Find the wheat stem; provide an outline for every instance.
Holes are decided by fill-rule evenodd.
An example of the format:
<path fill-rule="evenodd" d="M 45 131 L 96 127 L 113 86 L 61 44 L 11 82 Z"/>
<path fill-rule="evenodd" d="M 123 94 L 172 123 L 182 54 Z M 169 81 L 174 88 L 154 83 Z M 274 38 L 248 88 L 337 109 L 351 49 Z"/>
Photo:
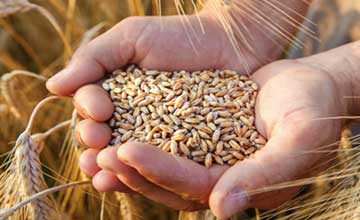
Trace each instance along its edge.
<path fill-rule="evenodd" d="M 101 207 L 100 216 L 100 220 L 104 220 L 105 203 L 106 199 L 106 193 L 103 193 L 101 201 Z"/>
<path fill-rule="evenodd" d="M 53 15 L 47 10 L 44 8 L 38 5 L 34 4 L 30 4 L 32 8 L 36 9 L 38 12 L 46 18 L 47 18 L 50 23 L 54 28 L 63 42 L 66 54 L 69 56 L 72 54 L 72 49 L 70 44 L 67 40 L 60 26 Z"/>
<path fill-rule="evenodd" d="M 2 80 L 6 81 L 11 79 L 12 78 L 16 76 L 26 76 L 35 78 L 42 81 L 46 81 L 47 79 L 46 77 L 41 75 L 30 72 L 23 70 L 16 70 L 14 71 L 13 71 L 9 73 L 5 74 L 2 76 Z"/>
<path fill-rule="evenodd" d="M 53 127 L 49 129 L 45 132 L 43 133 L 39 133 L 31 136 L 35 139 L 40 141 L 44 140 L 50 136 L 52 134 L 65 127 L 67 127 L 71 125 L 71 120 L 67 120 L 67 121 L 62 122 Z"/>
<path fill-rule="evenodd" d="M 25 132 L 26 132 L 30 134 L 32 130 L 35 118 L 37 114 L 40 110 L 42 106 L 43 106 L 48 102 L 57 99 L 61 99 L 65 97 L 55 96 L 50 96 L 40 101 L 35 107 L 32 113 L 31 114 L 28 124 L 25 130 Z"/>

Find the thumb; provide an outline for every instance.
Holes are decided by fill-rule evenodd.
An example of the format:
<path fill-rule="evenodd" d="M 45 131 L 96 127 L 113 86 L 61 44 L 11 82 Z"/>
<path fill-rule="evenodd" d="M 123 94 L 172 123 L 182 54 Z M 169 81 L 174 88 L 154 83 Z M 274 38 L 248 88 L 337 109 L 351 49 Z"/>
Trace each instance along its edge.
<path fill-rule="evenodd" d="M 266 146 L 257 152 L 254 156 L 242 162 L 238 163 L 225 172 L 212 190 L 209 200 L 209 204 L 211 209 L 215 215 L 222 219 L 228 218 L 237 212 L 249 207 L 266 208 L 274 208 L 292 197 L 298 191 L 299 187 L 284 189 L 278 192 L 273 191 L 262 194 L 250 195 L 255 191 L 273 185 L 290 181 L 308 175 L 306 172 L 314 168 L 315 163 L 321 158 L 319 153 L 311 153 L 308 151 L 315 151 L 314 147 L 323 145 L 326 141 L 321 138 L 316 139 L 314 134 L 319 133 L 319 130 L 326 133 L 330 126 L 324 127 L 323 122 L 306 121 L 288 122 L 276 125 Z"/>
<path fill-rule="evenodd" d="M 46 86 L 50 92 L 60 95 L 69 95 L 82 86 L 89 83 L 93 83 L 101 79 L 105 74 L 125 65 L 135 57 L 135 46 L 137 41 L 141 34 L 141 31 L 146 24 L 148 20 L 144 19 L 129 18 L 124 20 L 105 33 L 96 38 L 86 45 L 78 49 L 73 56 L 68 66 L 63 70 L 48 80 Z"/>
<path fill-rule="evenodd" d="M 107 32 L 95 39 L 75 53 L 68 67 L 56 75 L 47 82 L 47 88 L 52 92 L 59 95 L 68 95 L 72 93 L 80 87 L 86 84 L 95 82 L 102 78 L 106 72 L 110 72 L 129 63 L 153 69 L 172 71 L 179 70 L 185 70 L 192 71 L 204 69 L 232 68 L 228 64 L 230 58 L 237 57 L 235 50 L 228 41 L 226 34 L 216 21 L 209 16 L 201 15 L 201 23 L 195 15 L 190 15 L 185 17 L 181 16 L 149 17 L 131 17 L 124 20 Z M 255 61 L 249 64 L 254 69 L 257 64 Z M 237 68 L 233 67 L 240 72 L 244 72 L 244 68 Z M 201 24 L 204 28 L 204 33 L 202 32 Z M 236 63 L 236 67 L 243 66 Z M 186 26 L 183 19 L 186 19 Z M 192 31 L 187 30 L 191 28 Z"/>

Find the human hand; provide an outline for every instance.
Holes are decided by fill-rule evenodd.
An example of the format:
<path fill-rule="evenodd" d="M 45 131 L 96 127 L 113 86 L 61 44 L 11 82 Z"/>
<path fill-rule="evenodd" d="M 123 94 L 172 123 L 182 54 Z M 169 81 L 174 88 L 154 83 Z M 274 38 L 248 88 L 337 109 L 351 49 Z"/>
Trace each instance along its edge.
<path fill-rule="evenodd" d="M 132 191 L 138 192 L 150 198 L 174 208 L 189 210 L 200 209 L 209 206 L 216 215 L 221 218 L 226 218 L 238 211 L 248 207 L 267 208 L 275 207 L 290 198 L 297 192 L 298 188 L 285 189 L 257 195 L 251 195 L 252 191 L 277 184 L 309 176 L 327 166 L 326 161 L 331 160 L 331 154 L 317 152 L 337 140 L 342 122 L 338 120 L 316 120 L 323 118 L 349 114 L 352 108 L 342 97 L 352 94 L 351 87 L 346 75 L 337 75 L 344 72 L 339 63 L 332 60 L 335 54 L 341 57 L 342 49 L 337 49 L 341 52 L 331 52 L 295 61 L 279 61 L 262 68 L 251 77 L 261 86 L 256 106 L 256 125 L 260 133 L 269 139 L 267 145 L 252 157 L 231 167 L 221 167 L 215 166 L 208 170 L 194 162 L 171 156 L 154 147 L 139 143 L 129 143 L 120 147 L 108 148 L 101 151 L 93 149 L 86 151 L 83 155 L 81 161 L 83 170 L 94 177 L 94 186 L 103 191 L 111 190 Z M 87 125 L 80 124 L 79 132 L 83 142 L 92 147 L 97 139 L 93 135 L 99 135 L 100 125 L 95 123 Z M 75 97 L 91 93 L 91 86 L 87 86 L 80 89 Z M 97 115 L 96 111 L 101 111 L 105 106 L 94 108 L 92 114 Z M 110 137 L 110 130 L 107 135 L 100 135 Z M 324 63 L 329 69 L 325 70 Z M 105 95 L 101 100 L 106 100 Z"/>
<path fill-rule="evenodd" d="M 238 211 L 248 207 L 267 209 L 276 207 L 289 199 L 298 191 L 299 187 L 288 188 L 284 187 L 287 182 L 311 176 L 322 170 L 332 163 L 334 154 L 332 150 L 337 147 L 343 120 L 346 116 L 356 114 L 360 109 L 360 102 L 356 98 L 360 93 L 358 86 L 360 79 L 360 41 L 317 55 L 292 61 L 279 61 L 262 68 L 253 75 L 253 79 L 259 83 L 261 88 L 256 105 L 256 128 L 269 140 L 265 147 L 256 153 L 253 157 L 235 165 L 226 171 L 217 182 L 210 195 L 209 206 L 218 217 L 225 218 L 230 216 Z M 266 191 L 276 184 L 281 187 L 272 187 L 279 190 L 258 194 L 251 194 L 257 191 Z"/>
<path fill-rule="evenodd" d="M 187 39 L 186 31 L 178 32 L 182 26 L 181 20 L 171 17 L 163 20 L 164 35 L 156 33 L 162 25 L 158 18 L 133 18 L 122 23 L 109 32 L 95 40 L 86 47 L 78 51 L 67 68 L 54 80 L 50 81 L 47 85 L 50 91 L 62 95 L 67 95 L 73 92 L 81 86 L 90 82 L 94 82 L 103 77 L 104 73 L 130 62 L 144 66 L 159 69 L 185 69 L 189 70 L 215 68 L 227 68 L 239 70 L 243 72 L 243 68 L 235 68 L 243 65 L 239 63 L 234 50 L 223 32 L 213 20 L 206 18 L 202 19 L 206 32 L 211 34 L 200 35 L 199 45 L 196 45 L 198 56 L 188 56 L 194 51 Z M 146 196 L 178 209 L 196 209 L 207 206 L 209 193 L 227 167 L 217 167 L 207 170 L 189 161 L 183 161 L 173 170 L 192 170 L 191 175 L 198 178 L 198 188 L 189 188 L 189 184 L 177 184 L 175 188 L 164 184 L 160 184 L 160 190 L 157 185 L 150 181 L 150 185 L 146 185 L 149 181 L 141 175 L 138 170 L 130 169 L 126 163 L 121 163 L 129 176 L 133 175 L 134 179 L 129 179 L 131 183 L 141 184 L 146 183 L 144 187 L 156 186 L 147 191 L 157 192 Z M 81 141 L 90 147 L 99 149 L 105 146 L 110 138 L 110 130 L 104 122 L 111 116 L 113 108 L 106 94 L 98 87 L 89 85 L 78 90 L 75 96 L 75 104 L 80 114 L 86 119 L 79 124 L 78 131 Z M 129 191 L 130 182 L 124 185 L 119 181 L 120 177 L 111 172 L 104 170 L 99 171 L 99 167 L 93 162 L 99 150 L 91 149 L 83 154 L 81 164 L 85 171 L 94 176 L 94 185 L 100 190 L 104 191 L 112 189 L 125 191 Z M 139 149 L 133 153 L 145 152 L 149 146 L 139 146 L 134 148 L 130 146 L 121 148 L 126 152 L 127 148 Z M 252 70 L 257 68 L 261 64 L 249 53 L 248 59 L 254 61 L 251 65 Z M 163 152 L 157 152 L 148 153 L 156 158 L 166 158 Z M 143 192 L 143 185 L 130 187 L 135 191 Z M 175 45 L 178 50 L 176 58 L 172 56 L 173 51 L 169 50 Z M 193 25 L 198 25 L 196 17 L 190 16 L 190 20 Z M 164 162 L 164 167 L 172 167 L 173 160 L 169 158 L 168 165 Z M 153 181 L 160 182 L 168 175 L 160 176 L 157 180 L 155 176 Z M 187 173 L 182 172 L 178 177 L 182 179 Z M 142 28 L 150 29 L 142 35 Z M 211 53 L 214 51 L 223 51 L 220 53 Z M 113 157 L 116 149 L 112 149 Z M 181 41 L 185 44 L 177 45 Z M 176 177 L 169 180 L 176 181 Z M 157 38 L 154 44 L 155 34 Z M 126 155 L 132 155 L 129 151 Z M 107 159 L 111 162 L 111 156 Z M 116 165 L 116 160 L 112 164 Z"/>
<path fill-rule="evenodd" d="M 215 6 L 218 10 L 214 11 L 214 6 L 210 4 L 206 5 L 197 15 L 185 16 L 143 17 L 132 17 L 125 19 L 108 31 L 76 51 L 67 67 L 48 81 L 47 86 L 50 92 L 60 95 L 69 95 L 85 84 L 94 83 L 103 78 L 105 74 L 128 64 L 136 64 L 141 67 L 164 70 L 232 69 L 244 74 L 251 73 L 259 67 L 276 59 L 281 53 L 298 26 L 302 19 L 301 15 L 306 13 L 308 3 L 291 0 L 278 0 L 271 6 L 272 2 L 255 1 L 241 0 L 234 0 L 231 7 L 223 7 Z M 223 22 L 216 17 L 218 13 L 223 13 L 232 29 L 232 33 L 226 33 Z M 255 19 L 242 10 L 251 6 L 256 3 L 257 10 L 253 11 L 254 15 L 258 15 Z M 273 6 L 278 10 L 270 11 Z M 291 10 L 286 6 L 291 4 Z M 266 15 L 266 19 L 261 17 Z M 296 16 L 292 15 L 296 12 Z"/>
<path fill-rule="evenodd" d="M 227 37 L 220 24 L 210 17 L 199 14 L 205 33 L 202 33 L 200 25 L 196 16 L 186 16 L 194 32 L 184 29 L 184 21 L 180 16 L 158 17 L 131 17 L 122 21 L 107 32 L 93 40 L 88 45 L 84 46 L 76 51 L 67 67 L 50 79 L 47 83 L 47 87 L 51 92 L 61 95 L 69 95 L 85 84 L 94 83 L 103 78 L 105 74 L 128 64 L 136 64 L 141 67 L 163 70 L 177 70 L 181 69 L 192 70 L 229 67 L 240 66 L 244 64 L 238 63 L 239 59 L 233 47 Z"/>

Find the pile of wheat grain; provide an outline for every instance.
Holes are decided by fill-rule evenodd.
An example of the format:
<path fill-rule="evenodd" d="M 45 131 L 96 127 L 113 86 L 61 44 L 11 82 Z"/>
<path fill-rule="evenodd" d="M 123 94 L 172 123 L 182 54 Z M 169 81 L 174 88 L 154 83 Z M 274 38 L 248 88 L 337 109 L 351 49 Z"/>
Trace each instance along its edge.
<path fill-rule="evenodd" d="M 102 86 L 109 94 L 116 109 L 109 123 L 113 131 L 111 145 L 120 144 L 130 141 L 136 141 L 149 143 L 175 155 L 187 158 L 210 167 L 215 162 L 220 165 L 227 164 L 232 165 L 250 155 L 265 145 L 266 141 L 256 130 L 254 123 L 254 109 L 258 86 L 246 76 L 241 76 L 233 71 L 225 70 L 188 72 L 184 71 L 176 72 L 171 72 L 141 69 L 131 65 L 126 71 L 118 70 L 114 71 L 111 78 L 107 79 Z"/>

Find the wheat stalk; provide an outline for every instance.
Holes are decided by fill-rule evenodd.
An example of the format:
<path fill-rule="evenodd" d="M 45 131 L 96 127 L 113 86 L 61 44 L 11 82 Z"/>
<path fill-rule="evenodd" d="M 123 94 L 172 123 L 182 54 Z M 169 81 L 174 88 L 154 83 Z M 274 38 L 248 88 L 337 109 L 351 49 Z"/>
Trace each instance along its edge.
<path fill-rule="evenodd" d="M 100 31 L 104 28 L 106 24 L 105 22 L 102 22 L 94 26 L 90 29 L 86 31 L 83 35 L 83 36 L 79 45 L 79 47 L 83 46 L 89 43 L 92 39 L 98 35 Z"/>
<path fill-rule="evenodd" d="M 15 153 L 16 172 L 15 177 L 20 178 L 20 196 L 24 198 L 28 197 L 43 190 L 47 188 L 42 172 L 41 167 L 41 163 L 39 158 L 40 148 L 39 150 L 28 133 L 24 133 L 19 137 L 17 145 L 18 147 Z M 52 218 L 51 210 L 52 206 L 51 202 L 48 197 L 44 197 L 36 200 L 32 203 L 28 205 L 30 212 L 30 219 L 37 220 L 47 220 Z"/>
<path fill-rule="evenodd" d="M 32 113 L 26 129 L 18 138 L 13 149 L 8 156 L 7 160 L 9 164 L 7 169 L 0 176 L 0 194 L 3 199 L 0 203 L 0 207 L 4 208 L 8 208 L 37 193 L 47 188 L 41 167 L 41 164 L 39 156 L 41 151 L 41 145 L 31 137 L 32 129 L 34 123 L 34 119 L 42 106 L 50 101 L 59 98 L 57 97 L 48 97 L 40 102 L 35 108 Z M 55 213 L 54 212 L 55 205 L 52 198 L 48 197 L 42 197 L 35 200 L 22 209 L 19 213 L 16 213 L 14 217 L 17 219 L 42 220 L 49 220 L 53 218 Z M 6 163 L 0 167 L 6 166 L 8 164 Z"/>
<path fill-rule="evenodd" d="M 9 155 L 11 163 L 6 171 L 0 176 L 0 184 L 2 187 L 0 194 L 3 199 L 0 203 L 0 207 L 7 208 L 38 192 L 47 188 L 41 169 L 41 163 L 39 157 L 40 149 L 30 136 L 28 132 L 24 132 L 19 137 L 13 150 L 13 154 Z M 44 197 L 46 198 L 40 198 L 33 202 L 23 209 L 15 217 L 16 219 L 43 220 L 51 219 L 52 213 L 54 206 L 50 198 Z"/>
<path fill-rule="evenodd" d="M 37 11 L 47 19 L 57 32 L 64 44 L 66 53 L 69 55 L 73 52 L 69 43 L 66 39 L 62 30 L 60 26 L 53 15 L 46 9 L 45 8 L 38 5 L 32 3 L 27 0 L 0 0 L 0 17 L 5 17 L 16 13 L 23 12 L 33 9 L 37 10 Z"/>
<path fill-rule="evenodd" d="M 66 135 L 65 140 L 62 145 L 60 153 L 60 157 L 62 158 L 59 170 L 60 176 L 65 179 L 70 181 L 87 180 L 89 179 L 80 169 L 78 165 L 78 161 L 83 149 L 75 139 L 75 127 L 79 120 L 78 116 L 76 111 L 74 109 L 70 123 L 69 128 Z M 60 211 L 66 213 L 70 216 L 76 216 L 79 211 L 84 210 L 98 210 L 98 204 L 97 197 L 99 197 L 97 193 L 91 186 L 86 186 L 82 191 L 72 188 L 67 189 L 62 191 L 58 193 L 56 200 L 59 205 Z"/>
<path fill-rule="evenodd" d="M 1 94 L 4 98 L 11 111 L 14 115 L 16 118 L 21 119 L 22 117 L 22 111 L 24 110 L 23 103 L 19 101 L 19 97 L 16 94 L 16 89 L 15 89 L 13 84 L 16 77 L 21 76 L 25 77 L 29 77 L 45 82 L 46 78 L 44 76 L 33 73 L 28 71 L 22 70 L 16 70 L 9 73 L 7 73 L 1 76 L 1 80 L 0 85 Z"/>
<path fill-rule="evenodd" d="M 38 67 L 40 71 L 44 68 L 44 64 L 40 57 L 41 55 L 36 53 L 36 52 L 30 43 L 30 42 L 27 41 L 23 35 L 17 32 L 10 22 L 5 20 L 6 19 L 0 19 L 0 24 L 4 31 L 6 31 L 13 40 L 24 49 L 24 50 L 32 59 Z M 6 40 L 6 42 L 10 42 L 10 40 Z M 25 69 L 23 68 L 15 68 L 18 69 Z M 8 68 L 11 69 L 13 68 Z"/>

